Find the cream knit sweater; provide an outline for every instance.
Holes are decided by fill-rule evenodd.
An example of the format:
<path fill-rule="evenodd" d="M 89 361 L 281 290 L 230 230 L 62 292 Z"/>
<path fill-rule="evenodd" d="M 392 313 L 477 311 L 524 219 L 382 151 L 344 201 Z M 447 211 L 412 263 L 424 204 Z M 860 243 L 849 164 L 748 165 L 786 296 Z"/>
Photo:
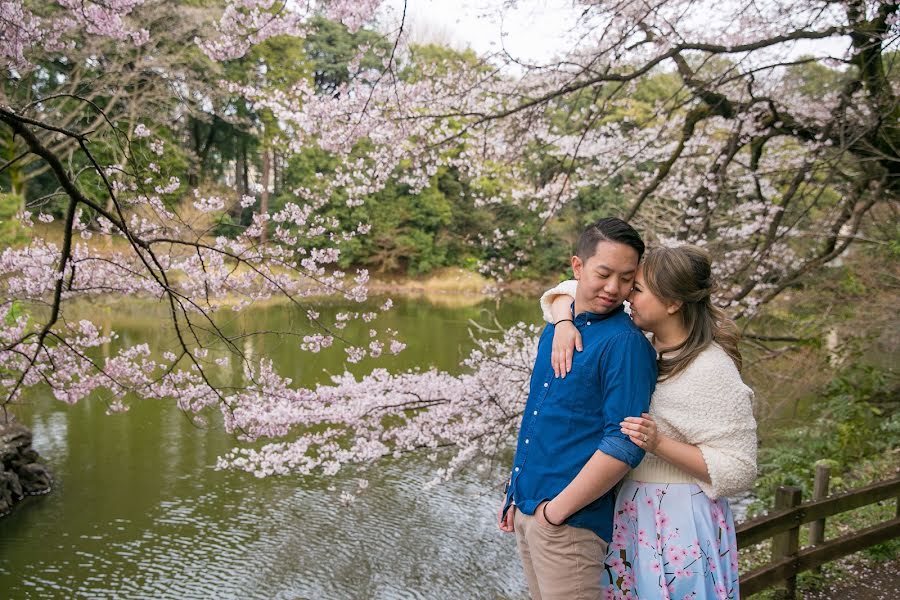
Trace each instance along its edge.
<path fill-rule="evenodd" d="M 696 483 L 711 499 L 730 495 L 751 488 L 757 475 L 756 467 L 757 449 L 756 424 L 753 414 L 753 391 L 744 384 L 734 363 L 720 346 L 712 344 L 700 353 L 687 368 L 677 375 L 658 384 L 651 399 L 650 413 L 657 425 L 659 432 L 675 440 L 695 445 L 701 450 L 709 472 L 711 484 L 697 479 L 649 452 L 637 468 L 631 471 L 627 477 L 639 481 L 657 483 Z M 575 295 L 576 281 L 567 281 L 544 293 L 541 304 L 545 319 L 551 323 L 550 305 L 558 294 Z"/>

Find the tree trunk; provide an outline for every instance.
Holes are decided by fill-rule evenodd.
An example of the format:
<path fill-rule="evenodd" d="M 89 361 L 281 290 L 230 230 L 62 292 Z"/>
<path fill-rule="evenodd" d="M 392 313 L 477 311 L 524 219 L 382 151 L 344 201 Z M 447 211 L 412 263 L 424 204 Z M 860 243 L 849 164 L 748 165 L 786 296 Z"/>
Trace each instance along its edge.
<path fill-rule="evenodd" d="M 25 210 L 25 195 L 26 179 L 23 167 L 23 160 L 20 160 L 7 167 L 6 171 L 9 177 L 11 194 L 18 195 L 21 199 L 19 209 L 19 213 Z M 4 138 L 0 146 L 5 150 L 2 162 L 11 161 L 18 155 L 18 153 L 27 147 L 22 144 L 18 143 L 19 139 L 10 131 L 9 136 Z"/>
<path fill-rule="evenodd" d="M 25 202 L 26 180 L 22 171 L 17 165 L 12 165 L 9 169 L 9 174 L 11 190 L 11 194 L 21 197 L 19 211 L 23 213 L 26 207 Z"/>
<path fill-rule="evenodd" d="M 268 214 L 269 191 L 270 159 L 270 150 L 264 142 L 262 145 L 262 157 L 261 192 L 259 214 L 264 215 Z M 267 242 L 267 225 L 263 224 L 260 235 L 260 244 L 263 245 Z"/>
<path fill-rule="evenodd" d="M 189 168 L 188 177 L 189 185 L 195 188 L 198 184 L 202 173 L 202 165 L 203 159 L 201 155 L 200 128 L 200 124 L 198 119 L 190 117 L 191 127 L 191 134 L 196 160 Z"/>
<path fill-rule="evenodd" d="M 272 193 L 277 196 L 279 192 L 278 177 L 280 172 L 279 169 L 279 155 L 277 151 L 273 147 L 272 152 Z"/>
<path fill-rule="evenodd" d="M 247 137 L 244 135 L 241 136 L 241 147 L 240 151 L 242 159 L 242 187 L 243 193 L 249 195 L 249 166 L 247 148 Z"/>
<path fill-rule="evenodd" d="M 246 193 L 245 181 L 246 181 L 244 174 L 246 170 L 244 163 L 245 163 L 245 155 L 240 146 L 235 155 L 235 173 L 234 171 L 235 188 L 237 192 L 239 203 L 245 193 Z"/>

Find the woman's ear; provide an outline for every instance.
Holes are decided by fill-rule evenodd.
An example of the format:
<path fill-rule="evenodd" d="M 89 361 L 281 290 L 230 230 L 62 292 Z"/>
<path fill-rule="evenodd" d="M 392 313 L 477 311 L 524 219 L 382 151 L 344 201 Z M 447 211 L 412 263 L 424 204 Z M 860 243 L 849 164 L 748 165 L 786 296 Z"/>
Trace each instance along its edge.
<path fill-rule="evenodd" d="M 679 311 L 683 306 L 683 301 L 677 300 L 667 304 L 666 309 L 668 315 L 673 315 Z"/>

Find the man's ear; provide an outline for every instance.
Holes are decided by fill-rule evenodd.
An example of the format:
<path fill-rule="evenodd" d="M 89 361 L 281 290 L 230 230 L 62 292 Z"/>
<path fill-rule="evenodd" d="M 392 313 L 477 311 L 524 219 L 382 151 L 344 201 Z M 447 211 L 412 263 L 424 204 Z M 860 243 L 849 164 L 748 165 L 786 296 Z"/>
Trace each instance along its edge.
<path fill-rule="evenodd" d="M 679 311 L 683 306 L 683 301 L 677 300 L 667 304 L 666 310 L 668 315 L 673 315 Z"/>
<path fill-rule="evenodd" d="M 577 256 L 571 256 L 571 263 L 574 276 L 574 279 L 580 280 L 581 275 L 583 267 L 583 263 L 581 259 Z"/>

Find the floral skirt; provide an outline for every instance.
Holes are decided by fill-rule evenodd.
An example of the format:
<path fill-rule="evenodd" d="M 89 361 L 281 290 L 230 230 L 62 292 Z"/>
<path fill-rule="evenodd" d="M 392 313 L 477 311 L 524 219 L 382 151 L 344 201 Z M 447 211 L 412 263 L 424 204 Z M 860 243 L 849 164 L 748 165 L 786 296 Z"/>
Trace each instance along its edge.
<path fill-rule="evenodd" d="M 605 562 L 603 599 L 677 600 L 738 599 L 738 557 L 733 519 L 727 499 L 712 500 L 694 484 L 646 483 L 625 479 L 617 496 L 613 535 Z"/>

